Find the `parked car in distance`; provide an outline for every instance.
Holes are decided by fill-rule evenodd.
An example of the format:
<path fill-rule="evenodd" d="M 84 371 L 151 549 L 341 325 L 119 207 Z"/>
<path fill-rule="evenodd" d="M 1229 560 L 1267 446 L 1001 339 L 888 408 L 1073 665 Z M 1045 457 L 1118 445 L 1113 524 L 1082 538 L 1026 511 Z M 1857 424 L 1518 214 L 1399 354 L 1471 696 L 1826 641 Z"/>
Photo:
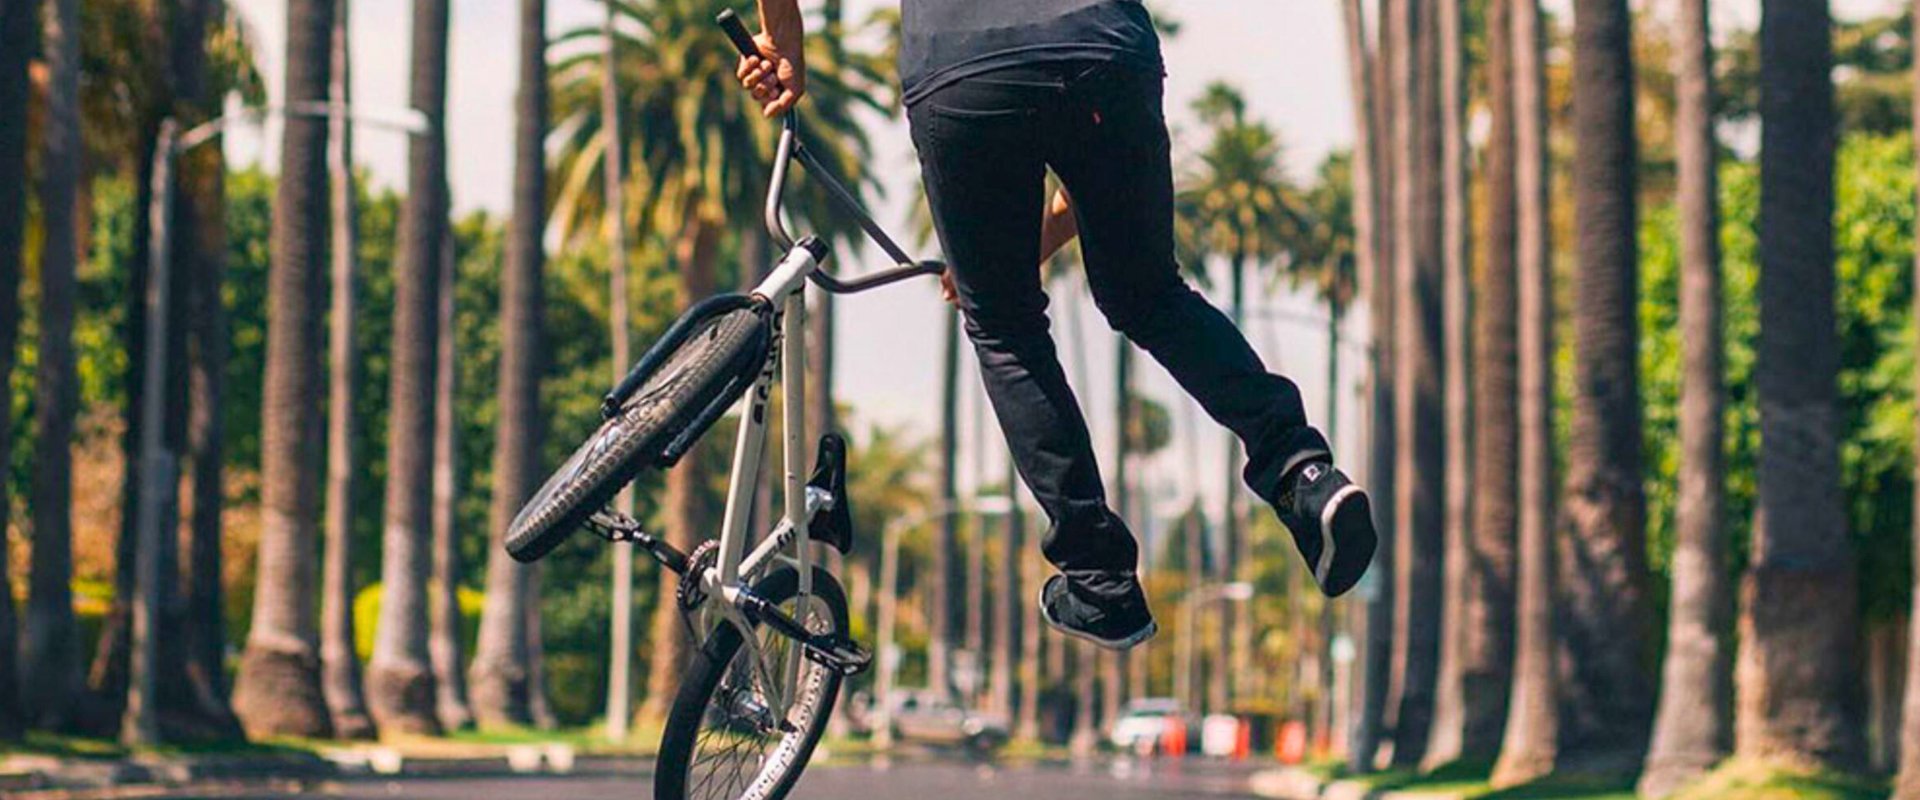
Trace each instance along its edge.
<path fill-rule="evenodd" d="M 895 740 L 941 747 L 960 747 L 976 754 L 990 753 L 1005 745 L 1010 738 L 1009 721 L 1002 715 L 965 709 L 944 693 L 933 690 L 896 690 L 889 699 Z"/>
<path fill-rule="evenodd" d="M 1142 698 L 1131 701 L 1124 705 L 1109 732 L 1109 740 L 1116 749 L 1125 752 L 1137 751 L 1143 744 L 1155 746 L 1162 742 L 1172 726 L 1184 726 L 1188 724 L 1185 711 L 1177 700 L 1169 698 Z"/>

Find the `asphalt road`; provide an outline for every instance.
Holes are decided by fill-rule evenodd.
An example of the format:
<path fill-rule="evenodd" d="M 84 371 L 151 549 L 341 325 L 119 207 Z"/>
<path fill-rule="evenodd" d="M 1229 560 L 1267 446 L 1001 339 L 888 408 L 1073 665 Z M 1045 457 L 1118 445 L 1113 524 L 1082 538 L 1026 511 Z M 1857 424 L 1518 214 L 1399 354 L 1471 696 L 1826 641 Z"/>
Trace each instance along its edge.
<path fill-rule="evenodd" d="M 809 771 L 792 797 L 796 800 L 888 800 L 895 798 L 914 800 L 989 798 L 996 800 L 1094 798 L 1098 800 L 1236 800 L 1254 797 L 1246 790 L 1249 768 L 1194 762 L 1101 761 L 1077 765 L 1039 765 L 998 766 L 927 762 L 881 766 L 818 766 Z M 328 797 L 366 799 L 406 798 L 410 800 L 480 800 L 487 798 L 542 800 L 643 800 L 650 797 L 651 783 L 641 775 L 579 775 L 569 776 L 404 778 L 394 780 L 360 779 L 301 786 L 236 785 L 191 787 L 166 797 L 210 797 L 267 800 L 300 797 Z"/>

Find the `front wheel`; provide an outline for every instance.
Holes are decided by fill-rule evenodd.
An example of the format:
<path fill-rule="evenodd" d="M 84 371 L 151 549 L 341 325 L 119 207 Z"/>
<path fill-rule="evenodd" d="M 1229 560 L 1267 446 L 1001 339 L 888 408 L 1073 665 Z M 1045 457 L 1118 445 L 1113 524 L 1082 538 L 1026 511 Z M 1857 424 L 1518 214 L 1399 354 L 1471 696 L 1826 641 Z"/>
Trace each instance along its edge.
<path fill-rule="evenodd" d="M 800 643 L 762 627 L 755 636 L 766 670 L 752 658 L 736 626 L 722 622 L 694 657 L 669 714 L 655 772 L 655 800 L 779 800 L 787 795 L 806 766 L 826 726 L 842 684 L 841 673 L 805 658 Z M 814 633 L 847 636 L 850 627 L 843 590 L 831 574 L 817 567 L 812 570 L 812 592 L 803 603 L 798 599 L 798 570 L 783 565 L 753 586 L 756 594 L 785 611 Z M 787 712 L 783 721 L 776 706 L 779 698 L 786 699 Z M 766 675 L 770 674 L 781 690 L 769 691 Z"/>

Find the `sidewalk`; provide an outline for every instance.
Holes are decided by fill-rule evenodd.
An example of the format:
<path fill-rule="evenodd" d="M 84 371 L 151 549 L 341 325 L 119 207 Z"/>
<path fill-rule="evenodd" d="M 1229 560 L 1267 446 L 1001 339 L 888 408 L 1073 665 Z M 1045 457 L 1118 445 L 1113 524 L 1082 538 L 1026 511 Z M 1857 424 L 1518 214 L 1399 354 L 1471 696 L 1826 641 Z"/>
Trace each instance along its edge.
<path fill-rule="evenodd" d="M 137 755 L 121 758 L 93 758 L 27 754 L 0 756 L 0 797 L 25 797 L 43 793 L 49 796 L 137 796 L 141 787 L 177 787 L 200 783 L 268 780 L 306 783 L 363 778 L 456 776 L 471 777 L 550 774 L 650 774 L 653 760 L 636 756 L 584 755 L 565 743 L 495 745 L 422 741 L 396 744 L 366 744 L 321 748 L 311 753 L 276 752 L 196 755 Z"/>
<path fill-rule="evenodd" d="M 1464 800 L 1468 795 L 1464 792 L 1425 790 L 1380 790 L 1358 780 L 1325 780 L 1301 768 L 1287 767 L 1256 773 L 1249 782 L 1250 789 L 1258 796 L 1278 800 Z"/>

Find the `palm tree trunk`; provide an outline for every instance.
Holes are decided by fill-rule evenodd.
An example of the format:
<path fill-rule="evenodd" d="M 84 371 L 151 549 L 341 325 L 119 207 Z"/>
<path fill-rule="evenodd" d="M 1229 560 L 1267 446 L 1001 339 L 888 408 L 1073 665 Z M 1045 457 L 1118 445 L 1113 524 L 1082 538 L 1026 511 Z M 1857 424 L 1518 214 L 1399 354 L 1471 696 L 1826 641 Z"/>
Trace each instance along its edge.
<path fill-rule="evenodd" d="M 1755 367 L 1762 442 L 1753 540 L 1740 617 L 1736 749 L 1739 756 L 1810 762 L 1844 770 L 1860 767 L 1863 754 L 1855 567 L 1840 484 L 1839 433 L 1836 383 L 1840 354 L 1836 322 L 1833 231 L 1835 139 L 1830 20 L 1827 0 L 1766 1 L 1762 3 L 1761 81 L 1760 333 Z"/>
<path fill-rule="evenodd" d="M 1244 546 L 1239 516 L 1240 444 L 1236 436 L 1230 432 L 1225 435 L 1224 497 L 1221 515 L 1222 529 L 1218 582 L 1225 583 L 1240 580 Z M 1236 696 L 1236 673 L 1242 665 L 1238 661 L 1239 639 L 1234 604 L 1222 601 L 1217 608 L 1220 622 L 1212 678 L 1209 682 L 1209 707 L 1212 713 L 1229 713 Z M 1242 327 L 1244 320 L 1244 288 L 1246 255 L 1237 253 L 1230 263 L 1230 317 L 1236 329 Z"/>
<path fill-rule="evenodd" d="M 1387 148 L 1382 147 L 1381 78 L 1387 47 L 1376 48 L 1368 31 L 1363 0 L 1343 0 L 1343 15 L 1350 86 L 1354 101 L 1355 125 L 1354 212 L 1358 271 L 1369 306 L 1370 324 L 1368 378 L 1370 401 L 1367 425 L 1370 450 L 1366 460 L 1368 482 L 1379 497 L 1392 497 L 1395 490 L 1391 471 L 1393 439 L 1391 378 L 1384 366 L 1391 362 L 1392 283 L 1386 233 L 1392 215 L 1384 197 L 1393 177 L 1391 169 L 1383 169 Z M 1349 765 L 1357 771 L 1369 771 L 1382 734 L 1388 686 L 1393 601 L 1390 580 L 1370 579 L 1363 619 L 1365 631 L 1359 704 L 1352 727 Z M 1377 515 L 1376 524 L 1381 539 L 1373 574 L 1388 577 L 1394 573 L 1391 515 Z M 1382 21 L 1392 18 L 1383 0 L 1381 9 Z"/>
<path fill-rule="evenodd" d="M 527 579 L 529 602 L 525 604 L 527 645 L 529 653 L 529 682 L 531 687 L 529 699 L 529 709 L 534 729 L 541 731 L 552 731 L 558 726 L 558 722 L 547 691 L 547 676 L 545 665 L 544 638 L 540 600 L 542 596 L 542 579 L 544 572 L 538 564 L 532 566 Z"/>
<path fill-rule="evenodd" d="M 987 652 L 987 589 L 985 580 L 989 534 L 984 515 L 976 510 L 970 514 L 966 543 L 963 547 L 965 574 L 964 648 L 971 666 L 965 701 L 978 708 L 985 685 L 982 680 Z M 973 498 L 980 497 L 987 483 L 985 471 L 987 438 L 985 432 L 987 399 L 983 391 L 968 392 L 970 417 L 968 428 L 972 435 L 972 469 L 974 474 L 970 493 Z"/>
<path fill-rule="evenodd" d="M 28 68 L 36 34 L 38 2 L 9 2 L 0 6 L 0 345 L 0 365 L 11 367 L 17 320 L 18 288 L 25 242 L 27 169 L 26 158 L 30 88 Z M 0 548 L 0 740 L 18 739 L 25 720 L 17 687 L 15 616 L 6 548 Z M 0 429 L 0 454 L 8 450 L 10 435 Z M 10 397 L 3 402 L 10 412 Z"/>
<path fill-rule="evenodd" d="M 227 236 L 225 205 L 225 165 L 219 141 L 209 142 L 188 160 L 187 168 L 194 205 L 193 258 L 184 271 L 190 275 L 185 301 L 187 305 L 189 390 L 186 446 L 191 472 L 189 546 L 186 579 L 183 670 L 201 716 L 217 738 L 238 738 L 242 729 L 228 701 L 223 554 L 224 466 L 224 374 L 227 367 L 228 329 L 223 301 Z M 225 11 L 219 0 L 199 0 L 194 28 L 203 34 Z M 203 84 L 195 90 L 195 101 L 211 107 L 216 93 Z"/>
<path fill-rule="evenodd" d="M 457 522 L 459 430 L 455 405 L 457 388 L 456 295 L 458 256 L 454 233 L 447 227 L 441 249 L 436 316 L 436 399 L 433 426 L 432 507 L 431 511 L 432 549 L 431 559 L 429 652 L 435 687 L 434 712 L 443 729 L 451 731 L 468 728 L 473 722 L 464 679 L 463 619 L 459 603 L 459 582 L 463 571 Z"/>
<path fill-rule="evenodd" d="M 638 715 L 649 723 L 664 720 L 692 646 L 676 605 L 664 600 L 674 595 L 668 574 L 662 573 L 654 611 L 650 639 L 655 648 L 650 660 L 647 699 Z M 703 531 L 712 530 L 709 521 L 713 516 L 704 482 L 707 476 L 701 469 L 701 460 L 691 454 L 666 475 L 663 521 L 668 540 L 684 551 L 692 549 Z M 716 279 L 714 260 L 719 230 L 709 219 L 692 219 L 676 247 L 676 261 L 682 268 L 684 301 L 689 304 L 713 293 Z"/>
<path fill-rule="evenodd" d="M 1485 161 L 1486 203 L 1480 290 L 1471 324 L 1474 332 L 1472 463 L 1449 468 L 1451 475 L 1473 475 L 1473 501 L 1456 555 L 1460 570 L 1448 579 L 1460 592 L 1456 624 L 1457 660 L 1441 693 L 1442 702 L 1456 705 L 1451 715 L 1436 714 L 1435 740 L 1426 760 L 1431 767 L 1452 760 L 1486 763 L 1497 757 L 1507 710 L 1513 648 L 1514 569 L 1517 487 L 1517 405 L 1515 229 L 1515 136 L 1511 0 L 1495 0 L 1488 7 L 1488 94 L 1491 122 Z M 1457 442 L 1470 440 L 1464 431 Z"/>
<path fill-rule="evenodd" d="M 1576 380 L 1571 412 L 1566 497 L 1571 533 L 1560 556 L 1561 637 L 1571 660 L 1563 690 L 1568 713 L 1562 719 L 1563 752 L 1574 759 L 1559 766 L 1586 772 L 1631 774 L 1643 763 L 1653 707 L 1651 616 L 1648 600 L 1638 362 L 1637 149 L 1634 126 L 1634 94 L 1629 11 L 1626 0 L 1577 0 L 1574 5 L 1574 119 L 1577 147 L 1573 171 L 1573 198 L 1578 216 L 1573 327 Z"/>
<path fill-rule="evenodd" d="M 42 142 L 40 206 L 44 223 L 41 270 L 39 360 L 36 378 L 35 451 L 28 609 L 25 622 L 21 695 L 34 726 L 62 731 L 71 725 L 79 683 L 80 650 L 72 603 L 71 446 L 77 391 L 73 336 L 76 267 L 80 251 L 75 215 L 83 149 L 79 119 L 80 51 L 79 1 L 57 0 L 46 17 L 44 44 L 48 65 L 47 109 Z"/>
<path fill-rule="evenodd" d="M 1023 619 L 1017 623 L 1021 634 L 1021 651 L 1018 662 L 1018 712 L 1014 737 L 1027 741 L 1038 741 L 1040 737 L 1040 708 L 1046 679 L 1053 676 L 1042 674 L 1046 659 L 1043 650 L 1042 626 L 1032 621 Z M 1039 586 L 1042 580 L 1042 568 L 1038 553 L 1025 548 L 1022 540 L 1026 538 L 1025 516 L 1017 502 L 1008 522 L 1010 536 L 1017 538 L 1009 552 L 1015 569 L 1021 570 L 1022 587 Z M 1031 590 L 1023 588 L 1019 593 L 1009 592 L 1017 602 L 1024 599 Z M 1016 604 L 1015 613 L 1020 614 L 1024 607 Z"/>
<path fill-rule="evenodd" d="M 1396 529 L 1402 533 L 1398 545 L 1401 668 L 1392 762 L 1397 766 L 1416 766 L 1424 755 L 1432 715 L 1439 656 L 1445 513 L 1443 502 L 1445 478 L 1442 264 L 1440 103 L 1436 75 L 1438 50 L 1436 16 L 1415 6 L 1405 24 L 1409 30 L 1401 39 L 1410 57 L 1401 61 L 1395 97 L 1399 154 L 1405 179 L 1398 187 L 1398 228 L 1405 234 L 1397 251 L 1396 358 Z"/>
<path fill-rule="evenodd" d="M 94 699 L 87 724 L 95 733 L 111 730 L 123 713 L 129 686 L 136 573 L 139 552 L 136 529 L 138 493 L 143 471 L 139 450 L 144 427 L 140 411 L 145 399 L 145 358 L 128 358 L 123 377 L 126 401 L 123 405 L 121 515 L 115 549 L 114 595 L 98 639 L 88 681 Z M 134 209 L 150 209 L 154 199 L 152 183 L 153 159 L 161 121 L 171 103 L 168 70 L 157 70 L 156 74 L 143 76 L 148 97 L 134 109 L 131 163 L 137 164 Z M 124 313 L 118 336 L 128 354 L 146 353 L 146 302 L 150 269 L 151 215 L 135 212 L 133 222 L 133 245 L 122 264 L 127 276 Z M 157 50 L 169 46 L 162 24 L 162 16 L 147 8 L 135 22 L 139 45 Z"/>
<path fill-rule="evenodd" d="M 545 216 L 546 186 L 543 148 L 548 112 L 544 0 L 520 0 L 515 135 L 514 203 L 501 301 L 502 347 L 499 384 L 499 420 L 493 454 L 494 486 L 490 507 L 486 597 L 469 677 L 471 710 L 481 726 L 524 725 L 531 721 L 531 695 L 539 689 L 532 681 L 528 634 L 531 568 L 510 560 L 500 542 L 506 528 L 540 478 L 539 453 L 543 430 L 538 388 L 541 372 L 544 301 L 542 236 Z"/>
<path fill-rule="evenodd" d="M 1511 13 L 1516 215 L 1518 422 L 1518 491 L 1514 661 L 1508 715 L 1492 783 L 1504 787 L 1528 782 L 1552 771 L 1558 759 L 1559 716 L 1555 618 L 1554 377 L 1554 322 L 1549 205 L 1551 196 L 1544 59 L 1545 33 L 1538 0 L 1508 0 Z"/>
<path fill-rule="evenodd" d="M 1076 758 L 1092 755 L 1098 746 L 1098 736 L 1096 728 L 1096 707 L 1098 700 L 1096 683 L 1100 653 L 1093 645 L 1083 642 L 1072 643 L 1075 702 L 1075 712 L 1071 734 L 1069 738 L 1069 750 Z"/>
<path fill-rule="evenodd" d="M 190 412 L 189 319 L 185 309 L 197 273 L 200 217 L 215 212 L 208 207 L 208 189 L 224 177 L 210 150 L 180 153 L 175 174 L 178 235 L 169 249 L 169 313 L 165 323 L 166 363 L 170 365 L 164 381 L 165 417 L 163 448 L 174 460 L 173 482 L 165 488 L 156 560 L 163 578 L 157 587 L 156 702 L 173 734 L 197 735 L 198 702 L 186 668 L 188 611 L 180 583 L 180 457 L 186 452 Z M 205 14 L 200 0 L 181 0 L 164 15 L 169 66 L 167 77 L 171 104 L 166 112 L 187 126 L 219 115 L 220 98 L 213 97 L 208 85 Z"/>
<path fill-rule="evenodd" d="M 1899 773 L 1893 782 L 1893 796 L 1899 800 L 1913 800 L 1920 797 L 1920 676 L 1920 637 L 1907 633 L 1907 697 L 1901 706 L 1901 740 L 1899 744 Z M 1920 148 L 1920 104 L 1914 104 L 1914 148 Z M 1914 508 L 1920 508 L 1920 463 L 1914 466 Z M 1916 0 L 1914 12 L 1914 35 L 1920 35 L 1920 0 Z M 1912 78 L 1916 92 L 1920 92 L 1920 61 L 1916 61 Z M 1914 608 L 1920 608 L 1920 579 L 1914 579 Z M 1916 516 L 1911 535 L 1920 544 L 1920 516 Z M 1908 614 L 1913 631 L 1920 631 L 1920 614 Z M 1920 250 L 1914 253 L 1914 276 L 1920 276 Z M 1920 316 L 1920 294 L 1914 294 L 1914 311 Z M 1920 562 L 1914 562 L 1914 576 L 1920 577 Z M 1916 200 L 1920 200 L 1920 192 L 1916 192 Z"/>
<path fill-rule="evenodd" d="M 337 108 L 331 126 L 332 250 L 327 462 L 322 589 L 321 634 L 322 682 L 335 734 L 346 739 L 372 738 L 375 729 L 365 707 L 353 620 L 352 549 L 353 508 L 361 466 L 353 452 L 359 428 L 353 402 L 359 391 L 358 354 L 353 334 L 359 304 L 356 272 L 359 244 L 352 122 L 350 3 L 337 9 L 332 38 L 332 96 Z"/>
<path fill-rule="evenodd" d="M 1643 797 L 1664 797 L 1721 762 L 1731 748 L 1732 595 L 1727 562 L 1728 540 L 1721 521 L 1725 512 L 1724 399 L 1717 159 L 1713 120 L 1713 56 L 1707 0 L 1681 1 L 1674 63 L 1678 106 L 1675 123 L 1683 266 L 1680 305 L 1684 370 L 1679 419 L 1681 451 L 1671 609 L 1659 705 L 1649 755 L 1637 788 Z"/>
<path fill-rule="evenodd" d="M 1471 307 L 1468 258 L 1468 157 L 1465 126 L 1466 101 L 1464 40 L 1460 0 L 1444 0 L 1437 4 L 1438 53 L 1442 151 L 1441 178 L 1443 190 L 1442 231 L 1444 402 L 1447 476 L 1460 476 L 1445 483 L 1442 636 L 1434 710 L 1423 767 L 1431 768 L 1455 761 L 1462 756 L 1467 697 L 1465 682 L 1473 583 L 1472 496 L 1467 480 L 1474 462 L 1470 436 L 1473 427 L 1469 336 Z"/>
<path fill-rule="evenodd" d="M 438 291 L 447 216 L 445 135 L 444 131 L 449 6 L 446 0 L 415 0 L 410 101 L 436 127 L 410 141 L 409 191 L 401 222 L 402 250 L 396 262 L 391 380 L 389 386 L 388 461 L 382 563 L 382 596 L 368 678 L 368 705 L 378 725 L 393 732 L 438 734 L 440 727 L 435 711 L 436 692 L 429 648 L 427 586 L 432 570 L 432 460 L 436 373 Z"/>
<path fill-rule="evenodd" d="M 1115 344 L 1115 409 L 1114 470 L 1108 490 L 1113 511 L 1136 526 L 1135 535 L 1141 538 L 1141 576 L 1144 580 L 1144 566 L 1152 557 L 1144 539 L 1145 527 L 1141 518 L 1132 516 L 1132 483 L 1130 429 L 1134 422 L 1132 415 L 1133 405 L 1132 373 L 1133 369 L 1133 344 L 1123 336 L 1117 336 Z M 1129 659 L 1144 656 L 1144 644 L 1125 653 L 1115 653 L 1103 657 L 1103 681 L 1106 687 L 1103 699 L 1103 718 L 1110 721 L 1116 718 L 1122 702 L 1128 693 Z"/>
<path fill-rule="evenodd" d="M 1020 600 L 1026 596 L 1021 574 L 1023 559 L 1023 519 L 1018 502 L 1017 474 L 1010 458 L 1005 471 L 1008 509 L 1002 521 L 999 571 L 1001 584 L 994 596 L 995 636 L 990 674 L 991 698 L 990 709 L 1011 719 L 1015 710 L 1016 670 L 1024 640 L 1023 635 L 1030 625 L 1023 625 Z"/>
<path fill-rule="evenodd" d="M 277 191 L 273 228 L 273 262 L 269 280 L 268 346 L 263 395 L 263 518 L 251 628 L 235 685 L 234 707 L 250 736 L 288 735 L 322 737 L 332 731 L 320 685 L 313 565 L 320 490 L 320 332 L 319 304 L 326 288 L 318 265 L 324 248 L 327 130 L 322 119 L 287 119 L 283 129 L 281 180 Z M 327 97 L 329 42 L 334 6 L 333 0 L 289 0 L 285 94 L 288 103 L 317 102 Z"/>
<path fill-rule="evenodd" d="M 603 25 L 605 41 L 602 71 L 602 126 L 606 140 L 603 174 L 606 208 L 606 231 L 609 254 L 611 373 L 616 384 L 634 364 L 631 352 L 625 201 L 625 154 L 617 69 L 618 46 L 615 23 L 618 6 L 608 3 Z M 609 739 L 619 743 L 626 739 L 632 713 L 633 599 L 634 544 L 618 541 L 609 547 L 612 561 L 612 598 L 608 696 L 605 716 Z M 615 500 L 615 511 L 630 516 L 636 512 L 632 488 L 624 487 Z"/>
<path fill-rule="evenodd" d="M 1899 800 L 1913 800 L 1920 797 L 1920 636 L 1909 633 L 1908 640 L 1905 691 L 1899 737 L 1899 763 L 1893 796 Z M 1916 561 L 1912 608 L 1920 609 L 1920 561 Z M 1913 134 L 1915 148 L 1920 152 L 1920 103 L 1914 106 Z M 1915 507 L 1920 509 L 1920 464 L 1915 465 Z M 1915 62 L 1913 81 L 1916 96 L 1920 96 L 1920 62 Z M 1920 515 L 1913 520 L 1912 540 L 1920 544 Z M 1920 631 L 1920 614 L 1910 612 L 1910 624 L 1914 631 Z M 1915 251 L 1915 277 L 1920 279 L 1920 251 Z M 1920 35 L 1920 12 L 1913 15 L 1914 33 Z M 1920 320 L 1920 293 L 1915 293 L 1915 317 Z M 1920 440 L 1920 424 L 1916 424 L 1916 437 Z M 1916 190 L 1916 200 L 1920 202 L 1920 190 Z M 1914 418 L 1920 421 L 1920 412 Z"/>
<path fill-rule="evenodd" d="M 957 537 L 957 490 L 958 420 L 960 341 L 959 314 L 950 311 L 946 315 L 942 375 L 942 417 L 939 486 L 942 513 L 932 550 L 930 577 L 933 584 L 928 659 L 929 687 L 944 691 L 952 685 L 949 669 L 957 617 L 954 599 L 961 582 L 959 566 L 953 552 Z"/>

